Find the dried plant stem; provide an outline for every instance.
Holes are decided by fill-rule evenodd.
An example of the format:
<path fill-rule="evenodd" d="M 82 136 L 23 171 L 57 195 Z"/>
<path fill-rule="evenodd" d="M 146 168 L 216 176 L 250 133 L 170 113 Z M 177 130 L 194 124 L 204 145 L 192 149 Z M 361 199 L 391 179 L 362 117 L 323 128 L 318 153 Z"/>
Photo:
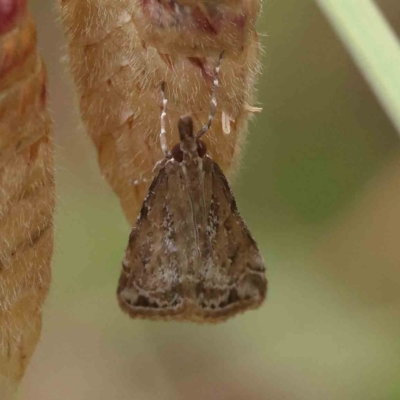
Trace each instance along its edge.
<path fill-rule="evenodd" d="M 133 224 L 148 187 L 154 165 L 164 157 L 159 143 L 161 100 L 161 82 L 166 81 L 166 94 L 169 101 L 166 120 L 167 144 L 170 149 L 178 141 L 177 122 L 180 116 L 191 113 L 198 130 L 207 121 L 212 90 L 213 75 L 219 54 L 224 51 L 220 74 L 221 85 L 218 94 L 219 108 L 211 130 L 206 136 L 209 152 L 226 173 L 237 160 L 243 142 L 248 118 L 252 111 L 254 81 L 259 69 L 259 48 L 258 37 L 254 27 L 260 7 L 259 0 L 86 0 L 60 0 L 62 19 L 69 42 L 70 63 L 79 95 L 82 119 L 97 149 L 101 170 L 118 196 L 128 220 Z"/>
<path fill-rule="evenodd" d="M 51 277 L 50 265 L 53 247 L 54 174 L 53 170 L 53 153 L 51 133 L 51 122 L 46 109 L 46 72 L 42 61 L 37 52 L 35 26 L 23 0 L 0 0 L 0 265 L 0 396 L 2 400 L 12 398 L 38 341 L 41 329 L 41 308 L 48 291 Z"/>

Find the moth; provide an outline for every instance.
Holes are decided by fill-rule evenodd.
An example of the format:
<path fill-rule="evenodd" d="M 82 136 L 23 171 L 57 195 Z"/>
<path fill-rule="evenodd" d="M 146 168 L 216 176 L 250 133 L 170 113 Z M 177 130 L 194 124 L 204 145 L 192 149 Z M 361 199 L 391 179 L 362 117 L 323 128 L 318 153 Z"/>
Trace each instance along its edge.
<path fill-rule="evenodd" d="M 260 306 L 266 296 L 267 286 L 264 262 L 256 243 L 240 215 L 227 180 L 218 164 L 208 155 L 206 145 L 200 138 L 209 129 L 216 110 L 215 90 L 218 85 L 218 65 L 208 123 L 195 135 L 191 115 L 180 117 L 178 125 L 180 142 L 168 151 L 165 138 L 165 108 L 167 102 L 163 86 L 163 110 L 161 118 L 161 146 L 165 154 L 165 159 L 161 160 L 156 167 L 157 174 L 151 184 L 135 225 L 131 232 L 122 267 L 117 293 L 120 307 L 132 317 L 152 319 L 171 319 L 198 322 L 219 322 L 246 310 Z"/>

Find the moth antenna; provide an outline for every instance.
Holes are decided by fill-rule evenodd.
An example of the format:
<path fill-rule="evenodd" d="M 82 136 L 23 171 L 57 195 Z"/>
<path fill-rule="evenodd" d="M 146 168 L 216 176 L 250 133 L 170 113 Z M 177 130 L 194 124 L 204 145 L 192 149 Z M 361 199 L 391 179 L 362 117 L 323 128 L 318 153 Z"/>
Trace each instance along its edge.
<path fill-rule="evenodd" d="M 208 118 L 208 123 L 203 126 L 201 130 L 197 133 L 196 138 L 197 139 L 201 138 L 210 128 L 216 113 L 217 109 L 217 96 L 216 96 L 218 85 L 219 87 L 219 76 L 221 61 L 223 57 L 224 52 L 223 50 L 220 54 L 215 70 L 213 84 L 212 94 L 210 102 L 210 108 Z"/>
<path fill-rule="evenodd" d="M 165 122 L 167 105 L 168 101 L 165 94 L 165 82 L 162 82 L 161 86 L 162 102 L 162 110 L 160 119 L 161 123 L 160 140 L 161 148 L 165 156 L 169 156 L 170 153 L 168 149 L 166 137 L 166 131 Z"/>

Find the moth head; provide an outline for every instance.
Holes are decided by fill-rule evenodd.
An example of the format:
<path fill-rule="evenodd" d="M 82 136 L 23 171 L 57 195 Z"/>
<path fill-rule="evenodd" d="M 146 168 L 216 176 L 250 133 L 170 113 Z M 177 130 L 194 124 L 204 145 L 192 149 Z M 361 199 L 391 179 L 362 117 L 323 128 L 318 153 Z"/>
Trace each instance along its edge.
<path fill-rule="evenodd" d="M 194 135 L 193 121 L 192 116 L 188 115 L 180 118 L 178 123 L 178 127 L 180 139 L 180 143 L 176 144 L 172 149 L 171 154 L 175 161 L 182 162 L 184 157 L 184 153 L 196 152 L 198 156 L 202 158 L 206 155 L 207 151 L 206 144 L 202 140 L 196 139 Z"/>
<path fill-rule="evenodd" d="M 189 115 L 188 115 L 180 117 L 178 124 L 178 127 L 180 139 L 181 142 L 187 142 L 194 141 L 193 122 L 193 118 Z"/>

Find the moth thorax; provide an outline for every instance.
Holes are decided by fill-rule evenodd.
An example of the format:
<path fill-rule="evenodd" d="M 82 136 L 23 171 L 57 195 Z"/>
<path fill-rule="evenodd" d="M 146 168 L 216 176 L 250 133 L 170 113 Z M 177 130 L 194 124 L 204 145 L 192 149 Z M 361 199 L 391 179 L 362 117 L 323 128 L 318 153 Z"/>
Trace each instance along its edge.
<path fill-rule="evenodd" d="M 184 157 L 184 152 L 181 148 L 181 143 L 177 143 L 172 149 L 171 154 L 174 160 L 178 162 L 182 162 Z M 197 140 L 196 142 L 197 148 L 197 152 L 198 156 L 202 158 L 206 155 L 207 151 L 207 147 L 205 143 L 201 140 Z"/>

